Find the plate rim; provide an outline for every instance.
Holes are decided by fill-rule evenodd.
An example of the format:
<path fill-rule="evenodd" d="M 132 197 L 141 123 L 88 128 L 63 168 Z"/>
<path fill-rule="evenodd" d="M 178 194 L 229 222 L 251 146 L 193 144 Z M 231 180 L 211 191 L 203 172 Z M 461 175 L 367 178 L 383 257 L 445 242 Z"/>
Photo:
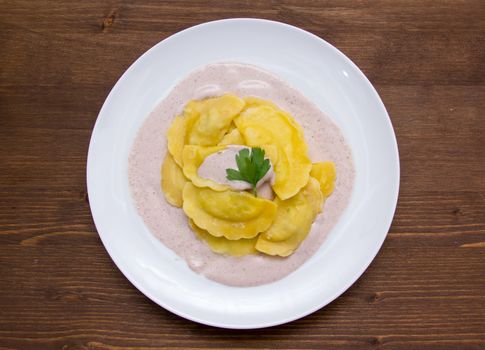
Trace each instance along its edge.
<path fill-rule="evenodd" d="M 266 19 L 237 17 L 204 22 L 179 31 L 158 42 L 143 53 L 128 67 L 118 79 L 106 97 L 98 114 L 91 133 L 86 164 L 86 181 L 88 196 L 92 187 L 90 184 L 93 180 L 91 175 L 93 159 L 93 151 L 95 139 L 95 130 L 99 129 L 100 117 L 104 114 L 104 110 L 119 88 L 123 79 L 127 75 L 147 56 L 159 46 L 166 42 L 175 40 L 185 33 L 198 30 L 203 27 L 219 24 L 223 22 L 245 22 L 250 24 L 257 22 L 283 27 L 293 30 L 317 40 L 323 45 L 336 53 L 354 69 L 374 96 L 378 106 L 387 118 L 385 120 L 387 129 L 391 131 L 392 150 L 396 157 L 395 167 L 396 171 L 393 177 L 395 191 L 392 198 L 393 206 L 385 234 L 381 235 L 375 250 L 370 253 L 367 260 L 347 283 L 342 283 L 340 288 L 329 298 L 324 299 L 313 307 L 309 308 L 284 319 L 274 321 L 248 325 L 244 324 L 235 324 L 228 322 L 212 322 L 199 317 L 195 317 L 170 306 L 151 292 L 135 279 L 130 272 L 122 268 L 110 250 L 109 246 L 98 228 L 100 219 L 93 209 L 91 202 L 89 207 L 96 229 L 105 249 L 113 262 L 131 284 L 153 302 L 174 314 L 191 321 L 210 326 L 229 329 L 257 329 L 276 326 L 300 319 L 319 310 L 334 301 L 354 284 L 363 274 L 374 260 L 382 247 L 391 227 L 397 206 L 400 188 L 400 160 L 398 144 L 393 125 L 386 108 L 383 102 L 375 88 L 367 77 L 353 61 L 337 48 L 317 35 L 298 27 L 282 22 Z"/>

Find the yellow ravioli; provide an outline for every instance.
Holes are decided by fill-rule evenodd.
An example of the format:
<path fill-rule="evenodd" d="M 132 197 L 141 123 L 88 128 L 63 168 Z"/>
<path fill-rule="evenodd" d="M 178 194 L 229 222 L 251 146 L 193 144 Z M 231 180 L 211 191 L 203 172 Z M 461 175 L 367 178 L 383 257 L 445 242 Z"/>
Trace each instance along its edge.
<path fill-rule="evenodd" d="M 183 174 L 182 170 L 177 164 L 174 160 L 170 153 L 167 152 L 166 156 L 162 165 L 161 172 L 161 184 L 163 192 L 168 203 L 172 205 L 177 207 L 181 207 L 183 201 L 182 196 L 182 192 L 184 187 L 187 180 Z"/>
<path fill-rule="evenodd" d="M 199 101 L 192 101 L 187 107 L 187 113 L 193 113 L 198 114 L 198 118 L 193 124 L 188 131 L 186 144 L 209 146 L 217 145 L 229 129 L 234 118 L 240 113 L 244 106 L 245 101 L 235 95 L 227 94 L 222 96 Z"/>
<path fill-rule="evenodd" d="M 334 189 L 335 185 L 336 174 L 335 163 L 327 161 L 325 162 L 313 163 L 310 175 L 315 178 L 319 181 L 321 190 L 324 196 L 327 197 L 331 195 Z"/>
<path fill-rule="evenodd" d="M 194 121 L 194 117 L 190 118 L 184 115 L 180 115 L 175 117 L 170 126 L 167 133 L 167 144 L 169 152 L 173 156 L 174 160 L 179 166 L 183 166 L 182 158 L 183 148 L 185 144 L 185 138 L 187 131 L 188 126 Z"/>
<path fill-rule="evenodd" d="M 321 210 L 324 199 L 323 195 L 320 190 L 320 185 L 318 181 L 310 176 L 308 183 L 298 194 L 287 200 L 275 199 L 278 208 L 275 220 L 272 226 L 266 231 L 259 235 L 256 245 L 257 250 L 266 254 L 285 257 L 293 253 L 307 236 L 316 217 Z"/>
<path fill-rule="evenodd" d="M 308 148 L 305 142 L 302 127 L 287 113 L 270 101 L 252 97 L 240 98 L 234 95 L 227 94 L 220 97 L 188 101 L 181 115 L 175 117 L 167 133 L 168 152 L 161 167 L 161 185 L 167 202 L 174 206 L 181 207 L 189 218 L 189 225 L 198 237 L 206 242 L 215 253 L 239 256 L 260 252 L 270 255 L 285 257 L 293 253 L 307 236 L 316 217 L 321 210 L 323 202 L 334 191 L 336 175 L 335 164 L 331 162 L 320 162 L 312 164 L 308 156 Z M 273 189 L 277 196 L 274 201 L 255 197 L 247 192 L 232 191 L 229 186 L 199 177 L 197 171 L 207 156 L 225 149 L 229 145 L 238 145 L 250 147 L 262 147 L 265 151 L 265 157 L 270 159 L 276 175 Z"/>
<path fill-rule="evenodd" d="M 236 96 L 228 94 L 219 97 L 202 100 L 192 100 L 187 103 L 184 109 L 183 114 L 175 117 L 167 133 L 167 139 L 168 149 L 177 164 L 181 166 L 183 165 L 182 155 L 184 146 L 188 144 L 208 146 L 215 146 L 220 142 L 232 124 L 232 121 L 240 112 L 244 108 L 245 101 Z"/>
<path fill-rule="evenodd" d="M 303 129 L 302 128 L 294 119 L 290 114 L 281 109 L 275 104 L 271 101 L 270 100 L 266 100 L 255 97 L 245 97 L 244 99 L 245 103 L 245 107 L 241 113 L 248 109 L 255 107 L 266 106 L 270 107 L 275 110 L 279 111 L 283 113 L 287 119 L 287 121 L 295 127 L 299 132 L 303 133 Z"/>
<path fill-rule="evenodd" d="M 202 229 L 195 225 L 193 221 L 189 219 L 189 224 L 192 229 L 198 237 L 206 242 L 212 251 L 216 252 L 216 253 L 234 256 L 242 256 L 257 253 L 255 246 L 258 237 L 248 239 L 230 240 L 224 237 L 216 237 L 210 234 L 205 230 Z"/>
<path fill-rule="evenodd" d="M 248 146 L 260 146 L 266 144 L 276 145 L 278 149 L 278 162 L 274 165 L 276 177 L 273 189 L 279 198 L 283 199 L 287 199 L 295 195 L 308 181 L 310 171 L 312 166 L 307 154 L 308 152 L 301 127 L 294 121 L 290 115 L 269 105 L 262 105 L 262 106 L 250 108 L 241 113 L 235 120 L 235 124 L 243 136 Z"/>
<path fill-rule="evenodd" d="M 228 190 L 219 192 L 206 188 L 199 188 L 187 181 L 183 191 L 183 209 L 187 216 L 192 219 L 197 226 L 208 231 L 212 235 L 218 237 L 225 237 L 231 240 L 235 240 L 243 238 L 253 238 L 259 233 L 268 229 L 274 220 L 276 213 L 276 204 L 271 201 L 264 199 L 255 197 L 247 192 L 237 192 Z"/>

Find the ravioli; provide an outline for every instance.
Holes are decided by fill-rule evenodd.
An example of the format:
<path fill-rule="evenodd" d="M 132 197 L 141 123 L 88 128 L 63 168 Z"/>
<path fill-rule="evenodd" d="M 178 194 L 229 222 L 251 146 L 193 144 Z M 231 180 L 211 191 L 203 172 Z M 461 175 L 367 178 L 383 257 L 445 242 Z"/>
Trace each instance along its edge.
<path fill-rule="evenodd" d="M 177 164 L 181 166 L 183 165 L 182 155 L 184 146 L 188 144 L 206 146 L 215 146 L 220 142 L 230 127 L 234 118 L 238 115 L 245 105 L 245 101 L 235 95 L 227 94 L 219 97 L 202 100 L 191 100 L 185 107 L 182 115 L 176 116 L 167 132 L 167 139 L 168 149 Z"/>
<path fill-rule="evenodd" d="M 187 180 L 184 175 L 181 168 L 177 164 L 171 154 L 167 153 L 161 168 L 161 182 L 162 190 L 164 194 L 167 201 L 172 205 L 177 207 L 181 207 L 183 202 L 182 195 L 183 189 Z"/>
<path fill-rule="evenodd" d="M 308 183 L 298 194 L 287 200 L 275 199 L 276 204 L 278 208 L 275 220 L 272 226 L 266 231 L 259 236 L 256 245 L 257 250 L 269 255 L 275 255 L 285 257 L 293 253 L 306 237 L 310 230 L 313 222 L 320 211 L 324 200 L 318 180 L 310 176 Z"/>
<path fill-rule="evenodd" d="M 221 141 L 224 135 L 228 130 L 233 120 L 240 112 L 243 108 L 245 104 L 244 100 L 234 95 L 228 94 L 220 97 L 207 99 L 200 101 L 193 101 L 188 107 L 191 113 L 195 113 L 199 115 L 191 128 L 188 130 L 187 139 L 187 144 L 207 146 L 215 145 Z"/>
<path fill-rule="evenodd" d="M 284 112 L 269 105 L 263 105 L 250 108 L 241 113 L 235 120 L 235 124 L 243 136 L 248 146 L 260 146 L 266 144 L 276 145 L 278 148 L 278 161 L 275 165 L 275 170 L 276 178 L 273 187 L 274 191 L 280 199 L 287 199 L 297 194 L 300 189 L 305 186 L 308 181 L 310 171 L 312 166 L 307 154 L 308 152 L 301 127 L 298 126 L 291 116 Z"/>
<path fill-rule="evenodd" d="M 332 194 L 335 186 L 336 170 L 333 162 L 310 162 L 302 127 L 287 113 L 270 101 L 252 97 L 240 98 L 234 95 L 227 94 L 220 97 L 188 101 L 181 115 L 175 117 L 167 133 L 168 152 L 162 165 L 161 173 L 162 177 L 161 184 L 167 202 L 174 206 L 181 207 L 189 219 L 189 225 L 199 239 L 203 239 L 214 253 L 236 256 L 259 253 L 276 256 L 285 257 L 293 253 L 307 236 L 315 219 L 320 212 L 325 199 Z M 231 190 L 230 186 L 200 177 L 197 170 L 209 155 L 223 150 L 230 145 L 236 145 L 262 148 L 273 166 L 276 180 L 271 185 L 277 197 L 273 200 L 259 198 L 248 192 Z"/>
<path fill-rule="evenodd" d="M 208 231 L 212 235 L 218 237 L 224 237 L 231 240 L 235 240 L 243 238 L 253 238 L 259 233 L 268 229 L 275 218 L 277 205 L 271 201 L 256 197 L 246 192 L 238 192 L 229 190 L 218 192 L 208 188 L 199 188 L 195 186 L 190 182 L 187 182 L 183 191 L 183 209 L 187 216 L 194 221 L 197 226 Z"/>
<path fill-rule="evenodd" d="M 332 162 L 320 162 L 318 163 L 314 163 L 311 170 L 310 175 L 315 178 L 319 181 L 321 190 L 323 195 L 327 197 L 331 195 L 334 189 L 335 185 L 336 173 L 335 164 Z"/>
<path fill-rule="evenodd" d="M 210 234 L 206 231 L 195 225 L 193 221 L 189 219 L 189 225 L 194 232 L 197 236 L 199 238 L 207 243 L 211 250 L 217 253 L 226 255 L 237 256 L 241 256 L 258 253 L 255 247 L 257 237 L 248 239 L 230 240 L 224 237 L 216 237 Z"/>
<path fill-rule="evenodd" d="M 180 166 L 184 165 L 182 161 L 183 148 L 185 144 L 185 137 L 187 133 L 188 126 L 192 123 L 195 118 L 190 118 L 184 115 L 180 115 L 175 117 L 167 133 L 167 144 L 168 150 L 173 157 L 174 161 Z"/>

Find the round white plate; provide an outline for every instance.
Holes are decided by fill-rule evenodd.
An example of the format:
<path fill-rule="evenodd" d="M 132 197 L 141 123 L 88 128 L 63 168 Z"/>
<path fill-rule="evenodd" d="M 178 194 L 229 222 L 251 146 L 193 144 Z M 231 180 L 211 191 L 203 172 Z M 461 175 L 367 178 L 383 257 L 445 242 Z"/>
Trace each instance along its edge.
<path fill-rule="evenodd" d="M 193 321 L 226 328 L 260 328 L 284 323 L 297 319 L 323 307 L 349 288 L 364 271 L 376 255 L 385 238 L 391 223 L 396 205 L 399 185 L 399 160 L 396 140 L 388 114 L 376 91 L 357 66 L 338 50 L 320 38 L 298 28 L 277 22 L 255 19 L 231 19 L 205 23 L 180 32 L 159 43 L 144 54 L 123 74 L 108 96 L 99 114 L 90 143 L 87 167 L 87 182 L 92 214 L 100 236 L 110 256 L 122 272 L 141 292 L 164 308 Z M 350 205 L 319 251 L 301 267 L 287 277 L 274 283 L 250 288 L 229 287 L 206 279 L 190 270 L 183 261 L 151 235 L 134 208 L 128 187 L 127 161 L 131 145 L 139 127 L 150 112 L 168 93 L 175 84 L 197 67 L 220 61 L 234 61 L 254 64 L 276 74 L 301 91 L 312 100 L 338 124 L 352 149 L 356 168 L 356 181 Z"/>

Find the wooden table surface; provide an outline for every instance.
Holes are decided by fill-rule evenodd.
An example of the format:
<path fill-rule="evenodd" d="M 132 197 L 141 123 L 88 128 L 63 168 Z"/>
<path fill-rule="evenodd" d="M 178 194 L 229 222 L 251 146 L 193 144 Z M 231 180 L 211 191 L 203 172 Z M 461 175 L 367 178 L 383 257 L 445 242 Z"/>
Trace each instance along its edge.
<path fill-rule="evenodd" d="M 244 348 L 313 349 L 485 349 L 485 1 L 240 1 L 60 1 L 0 0 L 0 349 L 210 349 Z M 401 157 L 401 189 L 397 211 L 388 238 L 371 266 L 353 286 L 333 303 L 309 316 L 286 325 L 255 331 L 224 330 L 196 324 L 169 313 L 146 298 L 126 280 L 110 259 L 100 241 L 90 213 L 86 190 L 85 167 L 90 134 L 102 103 L 121 74 L 141 53 L 171 34 L 201 22 L 230 17 L 259 17 L 282 21 L 312 32 L 339 48 L 361 68 L 375 86 L 386 105 L 396 131 Z"/>

